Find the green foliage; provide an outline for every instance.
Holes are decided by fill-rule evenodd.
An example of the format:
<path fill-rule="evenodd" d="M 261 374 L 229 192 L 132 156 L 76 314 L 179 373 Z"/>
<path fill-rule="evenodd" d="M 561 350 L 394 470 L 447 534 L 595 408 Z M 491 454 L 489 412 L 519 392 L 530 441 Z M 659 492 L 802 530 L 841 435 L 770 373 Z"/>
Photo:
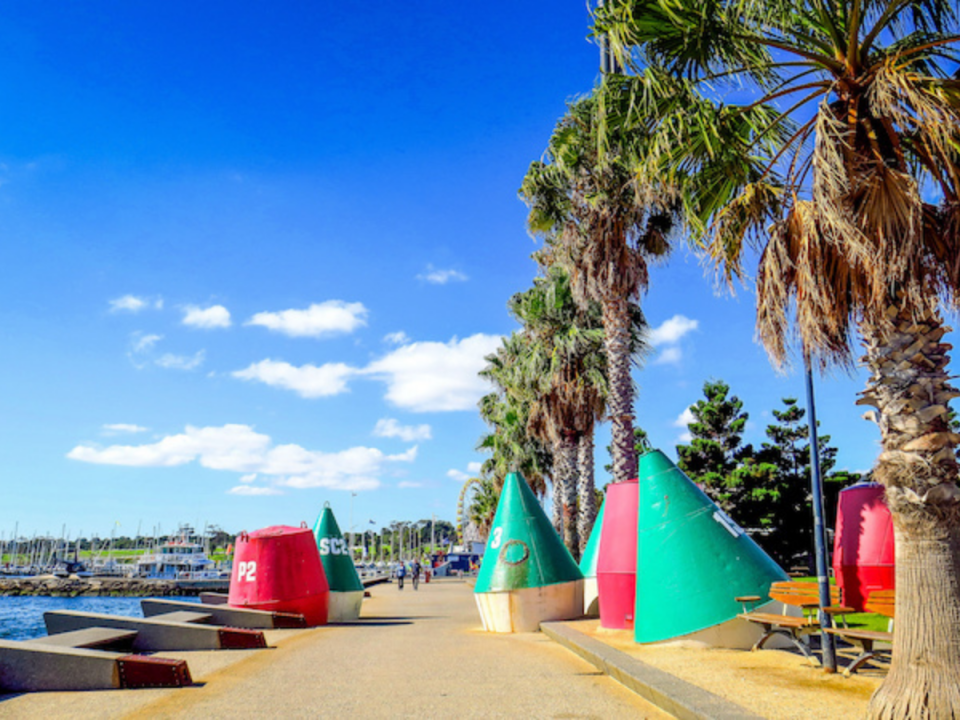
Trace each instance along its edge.
<path fill-rule="evenodd" d="M 689 407 L 694 419 L 688 426 L 692 439 L 689 445 L 677 445 L 678 467 L 702 486 L 707 495 L 732 517 L 746 527 L 751 526 L 743 521 L 756 514 L 746 512 L 746 506 L 755 500 L 762 502 L 762 487 L 769 478 L 773 468 L 756 463 L 752 446 L 742 446 L 742 435 L 749 416 L 742 410 L 743 404 L 736 395 L 728 398 L 729 386 L 722 381 L 706 381 L 703 387 L 704 398 Z"/>
<path fill-rule="evenodd" d="M 645 430 L 636 426 L 633 428 L 634 442 L 634 447 L 636 454 L 637 461 L 640 455 L 644 454 L 654 449 Z M 613 469 L 612 463 L 604 464 L 604 469 L 607 473 L 612 475 Z M 632 470 L 632 477 L 636 477 L 638 473 L 638 461 Z M 608 444 L 607 449 L 608 453 L 612 456 L 612 446 Z"/>
<path fill-rule="evenodd" d="M 477 526 L 482 536 L 487 536 L 496 512 L 500 494 L 500 489 L 491 478 L 481 478 L 477 479 L 479 484 L 478 489 L 473 496 L 467 510 L 467 515 L 471 522 Z"/>
<path fill-rule="evenodd" d="M 742 444 L 742 434 L 749 416 L 737 396 L 728 396 L 730 387 L 722 381 L 709 381 L 704 384 L 704 399 L 690 407 L 695 419 L 688 427 L 693 437 L 690 445 L 678 445 L 679 466 L 783 567 L 788 568 L 806 560 L 813 550 L 813 524 L 811 490 L 811 459 L 808 425 L 804 423 L 805 411 L 794 398 L 783 398 L 783 409 L 771 411 L 776 421 L 766 428 L 767 441 L 758 449 Z M 857 473 L 831 473 L 836 461 L 837 448 L 830 446 L 830 435 L 818 436 L 828 528 L 834 524 L 837 495 L 841 489 L 862 479 Z"/>

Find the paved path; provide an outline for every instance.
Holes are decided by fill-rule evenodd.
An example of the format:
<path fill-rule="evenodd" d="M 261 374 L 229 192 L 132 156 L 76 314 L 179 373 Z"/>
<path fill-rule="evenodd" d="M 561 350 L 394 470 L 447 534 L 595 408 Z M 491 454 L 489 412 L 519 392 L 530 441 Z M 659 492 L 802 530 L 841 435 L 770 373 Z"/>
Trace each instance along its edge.
<path fill-rule="evenodd" d="M 33 694 L 0 701 L 0 718 L 36 717 L 235 718 L 424 718 L 663 718 L 664 714 L 540 633 L 495 636 L 482 631 L 470 587 L 461 581 L 446 580 L 398 590 L 395 585 L 376 585 L 364 605 L 363 624 L 302 631 L 276 631 L 269 636 L 276 650 L 163 654 L 187 658 L 195 679 L 204 685 L 187 689 Z"/>

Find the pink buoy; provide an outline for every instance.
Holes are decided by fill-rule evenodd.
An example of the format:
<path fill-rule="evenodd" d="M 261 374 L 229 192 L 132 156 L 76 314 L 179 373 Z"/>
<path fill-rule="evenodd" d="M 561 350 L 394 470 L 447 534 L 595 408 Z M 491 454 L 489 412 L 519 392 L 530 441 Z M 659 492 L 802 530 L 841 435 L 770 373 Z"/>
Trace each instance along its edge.
<path fill-rule="evenodd" d="M 893 525 L 890 512 L 885 502 L 883 486 L 875 483 L 862 483 L 841 491 L 839 495 L 834 546 L 833 567 L 838 586 L 842 591 L 842 603 L 863 612 L 865 602 L 872 591 L 893 589 L 895 585 L 895 545 Z"/>
<path fill-rule="evenodd" d="M 625 482 L 610 484 L 607 489 L 597 565 L 597 586 L 599 598 L 600 624 L 604 629 L 632 629 L 634 625 L 634 609 L 636 593 L 639 491 L 639 485 L 637 479 Z"/>
<path fill-rule="evenodd" d="M 329 597 L 329 589 L 313 532 L 303 523 L 301 527 L 275 526 L 248 533 L 241 533 L 237 538 L 228 601 L 231 606 L 277 612 L 304 614 L 308 626 L 327 624 Z"/>

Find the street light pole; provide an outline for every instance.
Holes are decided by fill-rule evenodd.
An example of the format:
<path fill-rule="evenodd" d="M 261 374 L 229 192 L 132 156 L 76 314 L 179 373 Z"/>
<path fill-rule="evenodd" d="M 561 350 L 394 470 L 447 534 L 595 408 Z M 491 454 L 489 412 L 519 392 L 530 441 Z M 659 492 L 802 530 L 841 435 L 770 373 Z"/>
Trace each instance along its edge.
<path fill-rule="evenodd" d="M 815 557 L 820 599 L 819 618 L 822 630 L 821 637 L 821 646 L 823 653 L 823 663 L 825 671 L 829 673 L 836 673 L 836 660 L 834 638 L 828 630 L 831 626 L 831 617 L 822 609 L 832 604 L 829 584 L 823 503 L 822 482 L 820 467 L 817 424 L 812 371 L 809 355 L 804 349 L 809 436 L 811 456 L 811 483 L 814 524 Z"/>

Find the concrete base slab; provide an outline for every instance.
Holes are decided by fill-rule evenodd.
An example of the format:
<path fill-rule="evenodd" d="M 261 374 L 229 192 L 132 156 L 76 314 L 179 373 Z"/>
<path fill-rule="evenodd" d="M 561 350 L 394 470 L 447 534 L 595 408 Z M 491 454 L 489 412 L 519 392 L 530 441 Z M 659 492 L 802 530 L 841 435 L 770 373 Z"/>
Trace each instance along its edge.
<path fill-rule="evenodd" d="M 329 593 L 328 618 L 328 623 L 352 622 L 357 621 L 360 615 L 364 594 L 363 590 L 348 592 L 336 592 L 332 591 Z"/>
<path fill-rule="evenodd" d="M 540 623 L 553 620 L 567 620 L 581 617 L 583 612 L 583 580 L 504 592 L 476 593 L 475 597 L 485 631 L 506 633 L 519 632 L 535 632 L 540 628 Z"/>
<path fill-rule="evenodd" d="M 584 616 L 594 618 L 599 617 L 599 596 L 597 578 L 595 577 L 588 577 L 584 579 Z"/>

